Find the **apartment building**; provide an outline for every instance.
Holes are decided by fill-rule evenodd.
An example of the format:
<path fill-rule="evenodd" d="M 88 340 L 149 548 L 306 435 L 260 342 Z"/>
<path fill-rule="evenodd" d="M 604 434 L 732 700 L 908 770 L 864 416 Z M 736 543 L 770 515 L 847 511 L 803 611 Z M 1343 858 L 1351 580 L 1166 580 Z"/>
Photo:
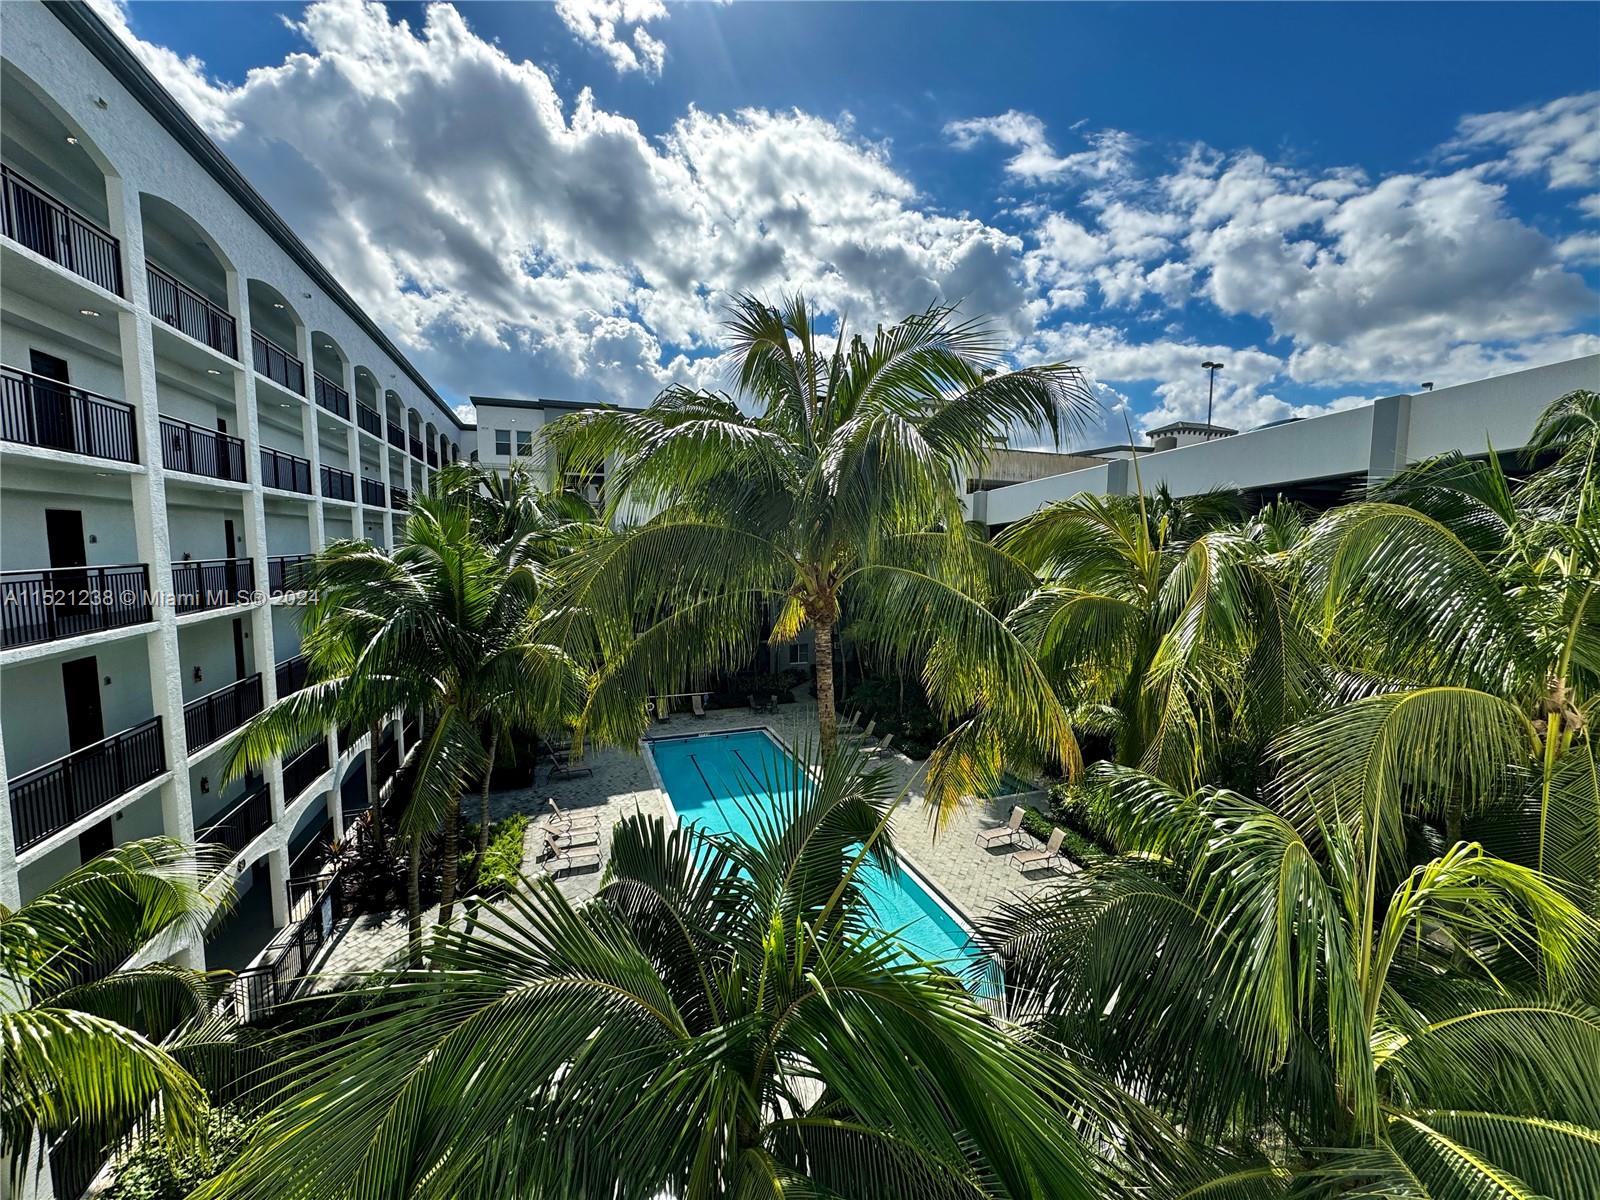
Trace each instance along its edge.
<path fill-rule="evenodd" d="M 4 200 L 0 247 L 0 360 L 3 385 L 0 480 L 0 902 L 14 906 L 108 846 L 159 833 L 226 846 L 240 895 L 233 922 L 185 955 L 194 964 L 241 968 L 289 918 L 288 886 L 297 852 L 344 828 L 351 804 L 365 802 L 365 770 L 390 771 L 416 728 L 399 713 L 378 748 L 334 730 L 244 780 L 222 783 L 226 742 L 250 715 L 306 682 L 294 586 L 300 563 L 331 540 L 355 537 L 390 546 L 410 496 L 426 491 L 437 468 L 462 456 L 463 427 L 448 406 L 161 86 L 85 6 L 6 3 L 0 67 L 0 144 Z"/>

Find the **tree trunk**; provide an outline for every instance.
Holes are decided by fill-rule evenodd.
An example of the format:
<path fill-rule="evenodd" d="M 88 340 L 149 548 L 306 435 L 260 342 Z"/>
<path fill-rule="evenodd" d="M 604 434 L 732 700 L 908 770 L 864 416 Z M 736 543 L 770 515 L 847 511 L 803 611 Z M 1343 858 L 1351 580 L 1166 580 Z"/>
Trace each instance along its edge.
<path fill-rule="evenodd" d="M 452 915 L 459 858 L 459 838 L 460 806 L 458 797 L 447 804 L 443 822 L 443 837 L 442 852 L 444 859 L 442 868 L 439 922 L 440 929 L 447 927 Z"/>
<path fill-rule="evenodd" d="M 481 795 L 480 828 L 478 843 L 478 854 L 480 862 L 487 849 L 489 840 L 490 812 L 489 797 L 492 773 L 495 765 L 499 731 L 497 728 L 491 735 L 488 751 L 488 762 L 483 780 Z"/>
<path fill-rule="evenodd" d="M 422 921 L 420 901 L 420 880 L 422 836 L 418 834 L 410 839 L 408 871 L 408 965 L 414 969 L 422 967 Z"/>
<path fill-rule="evenodd" d="M 824 754 L 831 751 L 835 741 L 837 725 L 834 697 L 834 671 L 832 637 L 833 628 L 831 624 L 816 623 L 814 627 L 815 631 L 816 658 L 815 667 L 819 726 L 821 747 Z"/>
<path fill-rule="evenodd" d="M 368 818 L 370 831 L 377 846 L 383 843 L 383 833 L 377 769 L 381 723 L 374 722 L 369 729 L 369 748 L 367 758 L 367 780 Z"/>

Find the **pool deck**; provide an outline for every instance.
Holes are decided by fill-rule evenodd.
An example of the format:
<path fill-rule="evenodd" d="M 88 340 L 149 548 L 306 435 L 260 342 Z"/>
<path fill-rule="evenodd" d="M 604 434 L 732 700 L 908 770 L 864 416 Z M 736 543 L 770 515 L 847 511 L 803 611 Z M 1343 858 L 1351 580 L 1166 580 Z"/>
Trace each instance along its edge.
<path fill-rule="evenodd" d="M 970 802 L 937 826 L 927 809 L 919 783 L 923 765 L 896 753 L 879 758 L 905 793 L 896 810 L 892 826 L 898 850 L 967 920 L 981 919 L 998 900 L 1047 888 L 1065 874 L 1047 870 L 1024 875 L 1009 865 L 1010 846 L 987 850 L 973 844 L 976 831 L 1006 820 L 1012 800 Z M 591 750 L 583 759 L 593 775 L 549 781 L 542 766 L 533 787 L 490 793 L 491 814 L 495 820 L 518 812 L 541 818 L 549 814 L 545 801 L 552 796 L 565 811 L 593 813 L 600 817 L 602 864 L 608 856 L 612 827 L 624 817 L 637 812 L 666 817 L 670 809 L 643 755 L 620 749 Z M 745 709 L 712 710 L 703 719 L 675 713 L 670 722 L 653 724 L 649 735 L 659 737 L 719 732 L 765 726 L 789 747 L 815 744 L 816 703 L 799 700 L 780 706 L 775 714 L 756 715 Z M 333 944 L 318 971 L 331 976 L 371 971 L 392 961 L 404 947 L 404 913 L 358 918 Z M 570 901 L 581 902 L 596 893 L 602 869 L 569 872 L 558 879 L 557 886 Z M 532 878 L 543 871 L 537 860 L 538 838 L 531 828 L 524 849 L 524 871 Z M 464 800 L 468 815 L 476 816 L 479 798 L 471 795 Z M 1018 848 L 1035 844 L 1022 838 Z"/>

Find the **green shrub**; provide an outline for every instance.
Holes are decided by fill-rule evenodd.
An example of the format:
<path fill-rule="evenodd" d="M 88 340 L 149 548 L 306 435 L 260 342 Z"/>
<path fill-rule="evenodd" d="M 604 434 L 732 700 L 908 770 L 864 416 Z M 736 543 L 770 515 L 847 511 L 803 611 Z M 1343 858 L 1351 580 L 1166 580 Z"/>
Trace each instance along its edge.
<path fill-rule="evenodd" d="M 199 1153 L 187 1148 L 180 1150 L 169 1146 L 158 1131 L 144 1139 L 122 1159 L 110 1188 L 101 1193 L 102 1200 L 182 1200 L 196 1188 L 222 1170 L 241 1151 L 250 1125 L 233 1107 L 212 1109 L 207 1117 L 203 1131 L 203 1150 Z"/>
<path fill-rule="evenodd" d="M 920 681 L 886 676 L 870 676 L 852 684 L 840 706 L 846 712 L 859 711 L 863 726 L 869 721 L 875 722 L 874 737 L 893 733 L 895 748 L 913 759 L 925 759 L 949 730 L 933 712 L 927 701 Z"/>
<path fill-rule="evenodd" d="M 1027 807 L 1023 822 L 1023 830 L 1042 844 L 1047 843 L 1055 828 L 1061 828 L 1063 833 L 1061 848 L 1064 855 L 1078 866 L 1089 866 L 1107 857 L 1106 851 L 1067 824 L 1053 821 L 1049 816 Z"/>
<path fill-rule="evenodd" d="M 503 892 L 514 886 L 520 877 L 525 833 L 529 820 L 527 815 L 518 813 L 509 816 L 493 825 L 489 843 L 478 866 L 477 884 L 479 893 L 487 896 Z"/>

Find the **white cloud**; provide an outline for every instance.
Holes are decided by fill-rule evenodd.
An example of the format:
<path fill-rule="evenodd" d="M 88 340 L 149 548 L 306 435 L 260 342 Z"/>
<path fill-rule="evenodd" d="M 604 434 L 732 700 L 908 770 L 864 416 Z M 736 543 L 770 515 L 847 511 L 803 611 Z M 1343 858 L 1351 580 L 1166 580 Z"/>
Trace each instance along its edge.
<path fill-rule="evenodd" d="M 1057 154 L 1048 140 L 1042 120 L 1031 114 L 1011 110 L 995 116 L 952 121 L 945 126 L 945 134 L 957 149 L 971 149 L 988 137 L 1018 151 L 1006 164 L 1005 171 L 1028 183 L 1070 178 L 1094 181 L 1112 180 L 1130 170 L 1132 152 L 1136 143 L 1130 134 L 1115 130 L 1095 131 L 1085 136 L 1087 149 L 1062 156 Z"/>
<path fill-rule="evenodd" d="M 573 34 L 605 55 L 619 74 L 638 70 L 648 75 L 659 75 L 664 67 L 666 46 L 644 28 L 649 22 L 667 19 L 668 12 L 661 0 L 555 0 L 555 9 L 561 20 Z"/>
<path fill-rule="evenodd" d="M 1600 173 L 1600 90 L 1558 98 L 1540 106 L 1464 117 L 1459 124 L 1456 138 L 1444 148 L 1448 152 L 1488 148 L 1504 152 L 1496 166 L 1515 175 L 1541 175 L 1551 188 L 1592 187 Z"/>

